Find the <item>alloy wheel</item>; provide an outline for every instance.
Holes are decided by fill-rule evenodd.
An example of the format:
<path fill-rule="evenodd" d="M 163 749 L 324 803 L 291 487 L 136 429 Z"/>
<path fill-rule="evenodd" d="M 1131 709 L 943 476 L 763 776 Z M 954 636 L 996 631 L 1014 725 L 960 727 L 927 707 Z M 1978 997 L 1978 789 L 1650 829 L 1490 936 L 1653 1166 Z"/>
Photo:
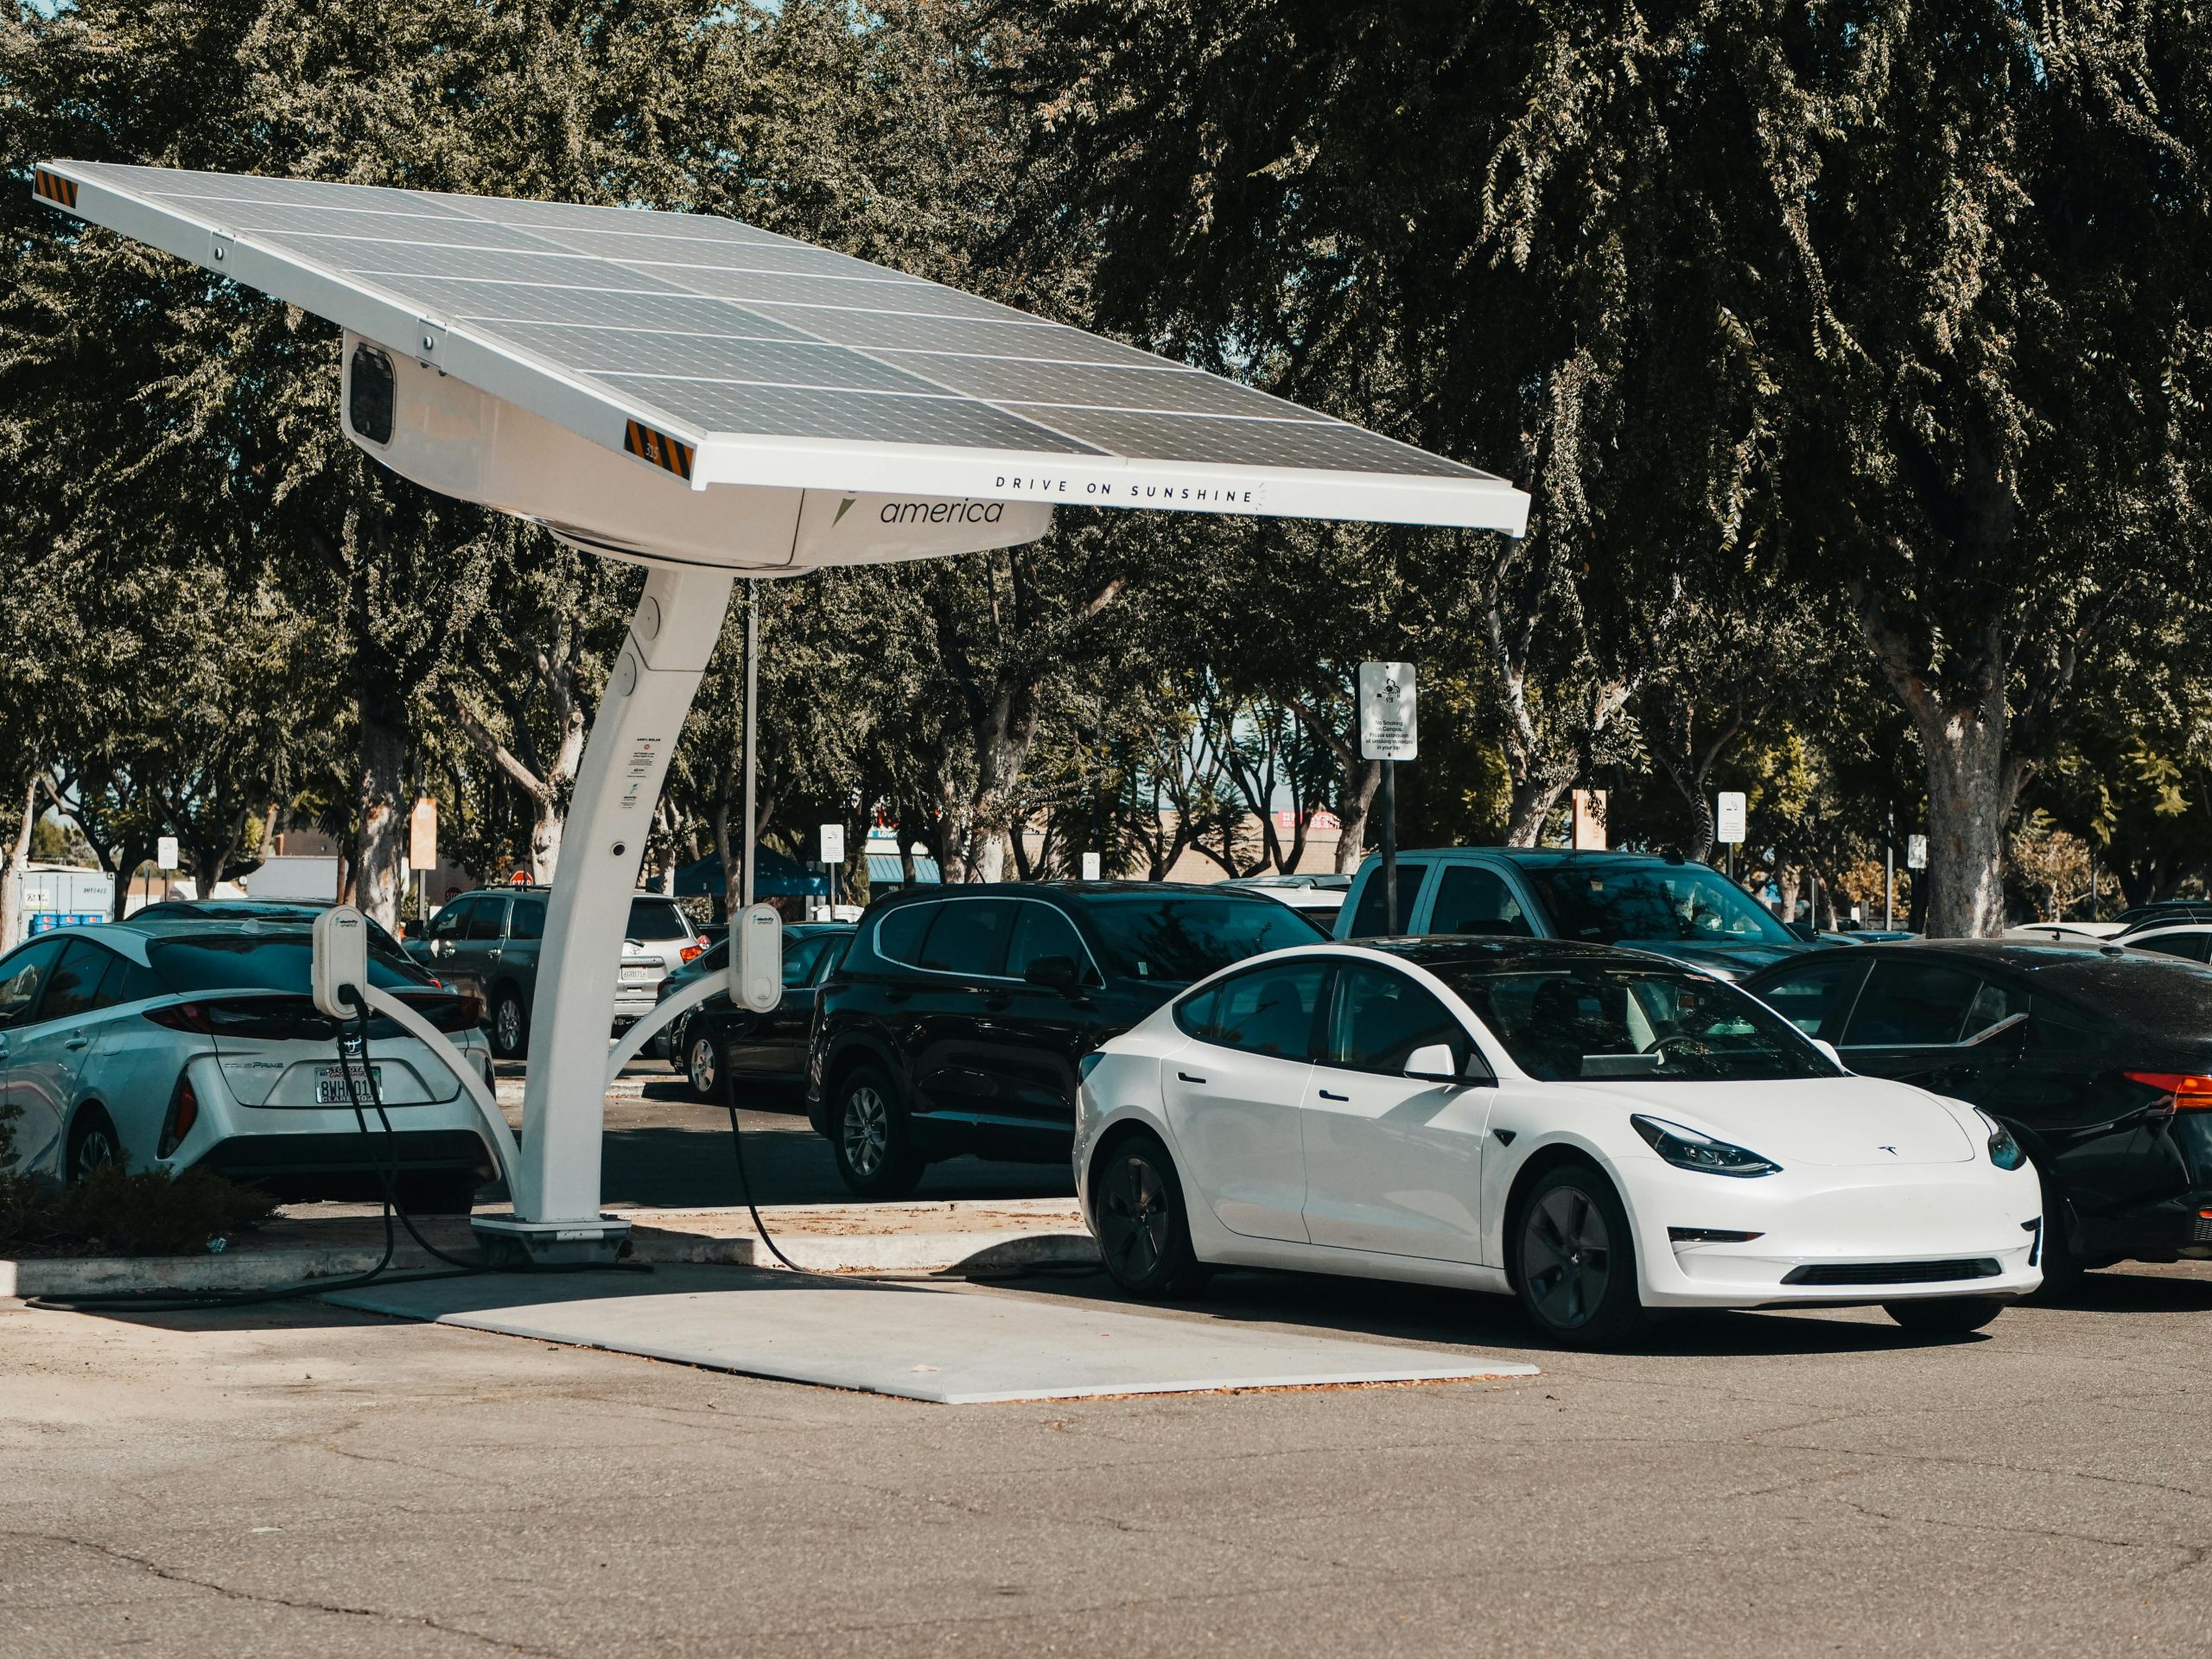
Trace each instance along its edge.
<path fill-rule="evenodd" d="M 1167 1252 L 1173 1220 L 1172 1205 L 1165 1180 L 1146 1159 L 1132 1154 L 1116 1160 L 1103 1185 L 1100 1211 L 1101 1243 L 1108 1257 L 1123 1278 L 1141 1279 L 1154 1270 Z"/>
<path fill-rule="evenodd" d="M 501 1048 L 510 1055 L 520 1048 L 522 1038 L 523 1011 L 518 1000 L 511 995 L 501 999 L 495 1014 L 495 1029 Z"/>
<path fill-rule="evenodd" d="M 690 1039 L 688 1051 L 688 1074 L 692 1089 L 701 1096 L 711 1097 L 716 1093 L 719 1084 L 717 1057 L 715 1042 L 710 1036 L 701 1035 Z"/>
<path fill-rule="evenodd" d="M 873 1086 L 861 1083 L 847 1095 L 842 1126 L 842 1143 L 848 1167 L 863 1179 L 874 1177 L 885 1163 L 889 1131 L 887 1103 Z"/>
<path fill-rule="evenodd" d="M 121 1162 L 120 1152 L 109 1129 L 103 1125 L 95 1125 L 84 1131 L 78 1142 L 77 1175 L 79 1179 L 99 1167 Z"/>
<path fill-rule="evenodd" d="M 1546 1319 L 1562 1331 L 1578 1328 L 1593 1318 L 1602 1306 L 1611 1275 L 1611 1243 L 1605 1220 L 1592 1196 L 1575 1186 L 1561 1185 L 1545 1192 L 1532 1206 L 1522 1230 L 1522 1268 L 1533 1301 Z"/>

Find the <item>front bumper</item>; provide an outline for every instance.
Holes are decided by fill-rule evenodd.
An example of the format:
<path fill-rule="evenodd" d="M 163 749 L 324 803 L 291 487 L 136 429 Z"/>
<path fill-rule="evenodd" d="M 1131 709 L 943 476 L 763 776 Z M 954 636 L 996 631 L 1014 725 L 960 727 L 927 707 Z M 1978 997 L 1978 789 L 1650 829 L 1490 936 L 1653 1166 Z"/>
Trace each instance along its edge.
<path fill-rule="evenodd" d="M 1637 1165 L 1630 1203 L 1643 1303 L 1653 1307 L 1739 1307 L 1865 1304 L 1964 1295 L 2012 1300 L 2033 1293 L 2042 1283 L 2040 1186 L 2031 1167 L 2006 1173 L 1981 1161 L 1886 1167 L 1789 1169 L 1772 1177 L 1738 1179 L 1681 1170 L 1654 1160 Z M 1672 1230 L 1750 1232 L 1759 1236 L 1744 1242 L 1682 1239 Z"/>

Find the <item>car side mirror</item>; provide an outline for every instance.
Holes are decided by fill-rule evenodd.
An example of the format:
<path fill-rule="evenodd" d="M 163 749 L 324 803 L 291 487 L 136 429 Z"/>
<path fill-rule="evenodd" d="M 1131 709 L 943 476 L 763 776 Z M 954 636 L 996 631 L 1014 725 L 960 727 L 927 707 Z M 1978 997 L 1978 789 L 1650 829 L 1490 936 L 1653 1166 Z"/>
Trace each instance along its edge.
<path fill-rule="evenodd" d="M 1072 998 L 1081 991 L 1081 969 L 1073 958 L 1064 956 L 1048 956 L 1034 959 L 1028 964 L 1024 976 L 1026 982 Z"/>
<path fill-rule="evenodd" d="M 1452 1047 L 1446 1044 L 1432 1044 L 1417 1048 L 1408 1057 L 1403 1074 L 1410 1079 L 1452 1084 L 1465 1082 L 1456 1065 Z"/>
<path fill-rule="evenodd" d="M 1808 943 L 1817 943 L 1819 938 L 1819 932 L 1816 927 L 1809 924 L 1792 920 L 1783 923 L 1786 930 L 1799 940 Z"/>
<path fill-rule="evenodd" d="M 1814 1046 L 1840 1069 L 1848 1071 L 1837 1047 L 1827 1039 L 1815 1038 L 1810 1039 Z"/>

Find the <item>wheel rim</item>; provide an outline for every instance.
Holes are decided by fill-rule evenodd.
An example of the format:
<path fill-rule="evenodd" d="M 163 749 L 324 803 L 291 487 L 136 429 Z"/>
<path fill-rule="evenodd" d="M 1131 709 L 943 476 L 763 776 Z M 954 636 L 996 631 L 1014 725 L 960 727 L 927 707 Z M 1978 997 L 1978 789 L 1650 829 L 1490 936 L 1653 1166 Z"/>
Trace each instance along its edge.
<path fill-rule="evenodd" d="M 104 1127 L 95 1126 L 86 1131 L 79 1142 L 77 1177 L 81 1179 L 100 1166 L 120 1162 L 119 1151 L 110 1132 Z"/>
<path fill-rule="evenodd" d="M 502 1047 L 511 1052 L 519 1046 L 522 1024 L 522 1011 L 518 1002 L 511 996 L 501 1000 L 497 1014 L 497 1033 Z"/>
<path fill-rule="evenodd" d="M 1148 1160 L 1136 1154 L 1116 1160 L 1106 1173 L 1099 1213 L 1101 1243 L 1105 1258 L 1122 1277 L 1140 1281 L 1154 1270 L 1166 1257 L 1172 1225 L 1172 1202 L 1165 1179 Z"/>
<path fill-rule="evenodd" d="M 701 1037 L 692 1042 L 690 1048 L 689 1073 L 694 1090 L 702 1094 L 711 1095 L 715 1091 L 718 1081 L 715 1052 L 711 1038 Z"/>
<path fill-rule="evenodd" d="M 1576 1186 L 1560 1186 L 1546 1192 L 1531 1208 L 1522 1235 L 1522 1269 L 1529 1296 L 1544 1319 L 1560 1329 L 1574 1329 L 1589 1323 L 1602 1305 L 1611 1278 L 1610 1233 L 1594 1198 Z"/>
<path fill-rule="evenodd" d="M 888 1138 L 888 1106 L 882 1096 L 873 1086 L 863 1084 L 854 1088 L 847 1096 L 842 1130 L 842 1145 L 849 1168 L 862 1178 L 873 1177 L 881 1167 L 887 1156 Z"/>

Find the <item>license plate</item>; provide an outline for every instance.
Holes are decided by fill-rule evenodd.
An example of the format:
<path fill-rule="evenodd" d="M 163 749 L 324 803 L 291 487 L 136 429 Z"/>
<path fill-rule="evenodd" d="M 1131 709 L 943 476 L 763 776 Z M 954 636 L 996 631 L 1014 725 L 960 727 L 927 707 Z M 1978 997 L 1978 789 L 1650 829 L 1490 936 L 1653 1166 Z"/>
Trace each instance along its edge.
<path fill-rule="evenodd" d="M 645 982 L 653 971 L 650 965 L 624 965 L 620 970 L 621 982 L 626 983 Z"/>
<path fill-rule="evenodd" d="M 350 1094 L 344 1067 L 325 1066 L 318 1069 L 316 1096 L 318 1105 L 352 1106 L 356 1094 L 362 1107 L 372 1105 L 372 1080 L 359 1066 L 353 1068 L 353 1086 Z M 380 1094 L 383 1085 L 382 1066 L 367 1068 L 373 1075 L 373 1088 Z"/>

